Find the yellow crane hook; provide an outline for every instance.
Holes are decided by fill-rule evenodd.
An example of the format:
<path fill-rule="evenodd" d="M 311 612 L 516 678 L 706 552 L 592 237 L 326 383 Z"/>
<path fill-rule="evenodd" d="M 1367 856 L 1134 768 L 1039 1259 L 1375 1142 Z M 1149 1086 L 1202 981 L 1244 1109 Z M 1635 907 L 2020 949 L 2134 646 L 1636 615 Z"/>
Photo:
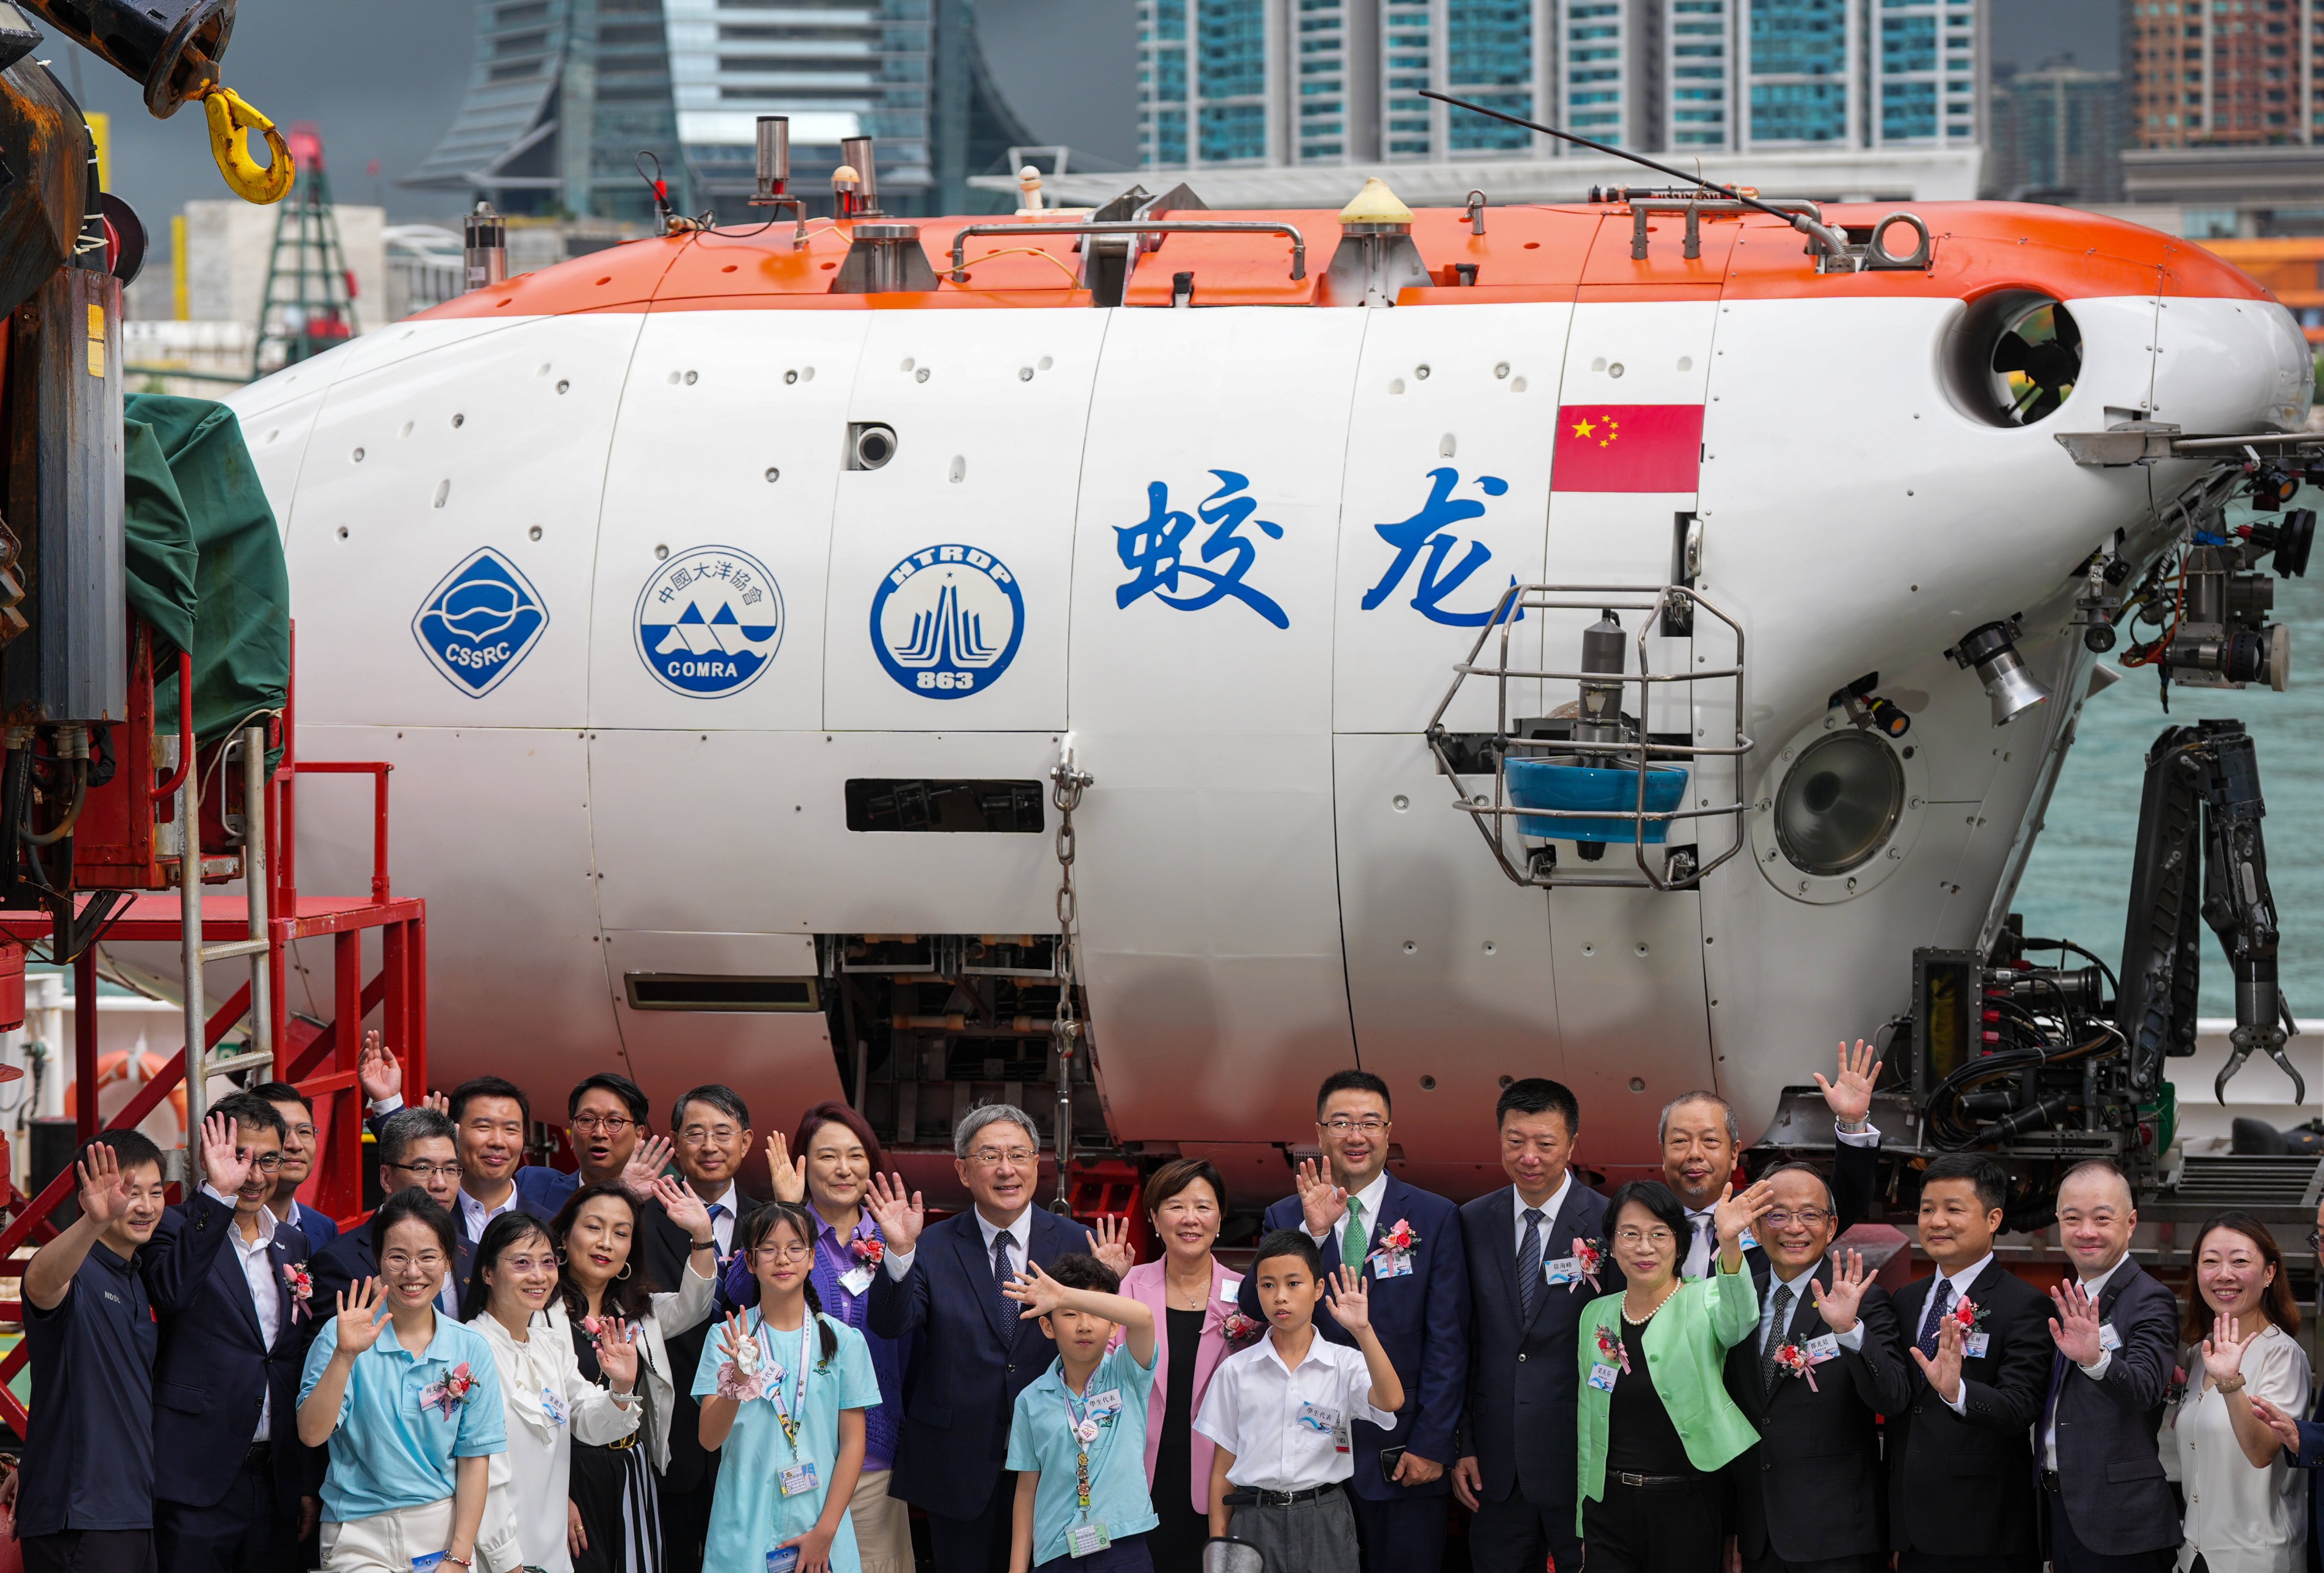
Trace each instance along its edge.
<path fill-rule="evenodd" d="M 272 120 L 231 89 L 219 83 L 202 97 L 215 161 L 227 186 L 248 202 L 263 206 L 279 201 L 290 190 L 296 171 L 287 143 Z M 260 167 L 250 155 L 244 134 L 253 130 L 262 133 L 270 153 L 270 163 Z"/>

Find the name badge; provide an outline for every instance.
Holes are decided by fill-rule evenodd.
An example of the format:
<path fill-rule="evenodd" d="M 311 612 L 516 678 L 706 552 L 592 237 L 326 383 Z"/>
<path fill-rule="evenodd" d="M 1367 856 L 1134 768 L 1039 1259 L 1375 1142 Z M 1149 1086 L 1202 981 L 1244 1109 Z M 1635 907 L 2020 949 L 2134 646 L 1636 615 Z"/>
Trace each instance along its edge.
<path fill-rule="evenodd" d="M 1549 1285 L 1567 1284 L 1579 1281 L 1581 1274 L 1578 1258 L 1567 1257 L 1545 1262 L 1544 1265 L 1545 1281 Z"/>
<path fill-rule="evenodd" d="M 864 1293 L 872 1284 L 873 1274 L 870 1265 L 859 1265 L 840 1277 L 839 1284 L 851 1296 L 859 1296 Z"/>
<path fill-rule="evenodd" d="M 1227 1276 L 1222 1278 L 1216 1299 L 1222 1303 L 1234 1303 L 1238 1300 L 1240 1289 L 1243 1281 L 1240 1276 Z"/>
<path fill-rule="evenodd" d="M 1100 1393 L 1089 1398 L 1086 1407 L 1086 1413 L 1093 1418 L 1102 1418 L 1120 1413 L 1122 1407 L 1122 1397 L 1119 1388 Z"/>
<path fill-rule="evenodd" d="M 440 1550 L 411 1558 L 410 1565 L 415 1573 L 434 1573 L 444 1561 L 447 1552 Z"/>
<path fill-rule="evenodd" d="M 1111 1541 L 1103 1523 L 1081 1523 L 1068 1527 L 1067 1535 L 1069 1556 L 1077 1559 L 1110 1549 Z"/>
<path fill-rule="evenodd" d="M 1841 1351 L 1836 1335 L 1827 1334 L 1810 1338 L 1805 1346 L 1811 1364 L 1820 1364 L 1838 1357 Z"/>
<path fill-rule="evenodd" d="M 768 1550 L 765 1559 L 765 1573 L 795 1573 L 800 1560 L 800 1548 L 790 1546 Z"/>
<path fill-rule="evenodd" d="M 1738 1250 L 1747 1251 L 1759 1247 L 1758 1243 L 1748 1226 L 1740 1235 L 1738 1240 Z M 1720 1250 L 1714 1235 L 1712 1245 L 1712 1253 L 1714 1256 L 1718 1255 Z"/>
<path fill-rule="evenodd" d="M 1965 1334 L 1963 1339 L 1963 1351 L 1966 1358 L 1983 1358 L 1987 1356 L 1991 1336 L 1988 1332 L 1976 1331 Z"/>
<path fill-rule="evenodd" d="M 1339 1410 L 1310 1402 L 1303 1402 L 1296 1421 L 1300 1426 L 1318 1433 L 1335 1431 L 1341 1424 L 1342 1415 Z"/>
<path fill-rule="evenodd" d="M 2121 1339 L 2114 1325 L 2110 1323 L 2103 1323 L 2099 1330 L 2099 1342 L 2102 1352 L 2109 1352 L 2118 1350 L 2121 1346 Z"/>
<path fill-rule="evenodd" d="M 813 1493 L 817 1487 L 816 1467 L 812 1461 L 805 1461 L 782 1469 L 779 1474 L 779 1484 L 780 1496 L 788 1497 Z"/>
<path fill-rule="evenodd" d="M 1373 1257 L 1373 1266 L 1376 1279 L 1384 1280 L 1413 1275 L 1415 1269 L 1411 1253 L 1388 1251 Z"/>
<path fill-rule="evenodd" d="M 540 1394 L 543 1411 L 553 1424 L 560 1426 L 567 1424 L 571 1417 L 567 1403 L 551 1390 L 544 1388 Z"/>
<path fill-rule="evenodd" d="M 1619 1371 L 1617 1366 L 1601 1363 L 1593 1365 L 1587 1384 L 1593 1389 L 1610 1393 L 1613 1390 Z"/>

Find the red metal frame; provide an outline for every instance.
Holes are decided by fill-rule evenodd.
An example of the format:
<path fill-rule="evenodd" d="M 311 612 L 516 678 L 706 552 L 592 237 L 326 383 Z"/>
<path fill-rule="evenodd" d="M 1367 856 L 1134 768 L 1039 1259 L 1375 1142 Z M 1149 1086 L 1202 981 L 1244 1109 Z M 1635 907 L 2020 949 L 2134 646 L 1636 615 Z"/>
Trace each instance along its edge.
<path fill-rule="evenodd" d="M 295 630 L 291 691 L 279 725 L 281 759 L 267 787 L 268 939 L 276 1079 L 294 1083 L 315 1103 L 318 1152 L 303 1201 L 346 1223 L 363 1214 L 363 1101 L 355 1076 L 363 1021 L 376 1008 L 383 1033 L 404 1063 L 410 1086 L 427 1086 L 426 901 L 392 895 L 388 867 L 388 776 L 393 766 L 381 762 L 301 761 L 296 757 Z M 368 897 L 312 896 L 298 890 L 295 851 L 297 783 L 300 777 L 349 774 L 373 776 L 374 863 Z M 77 1115 L 80 1138 L 137 1125 L 179 1087 L 186 1072 L 182 1050 L 100 1128 L 95 1093 L 98 1056 L 96 963 L 93 945 L 75 959 Z M 11 1216 L 0 1233 L 0 1277 L 19 1278 L 31 1252 L 57 1233 L 49 1215 L 76 1189 L 69 1169 L 29 1198 L 16 1192 L 0 1167 L 0 1208 Z M 300 1032 L 289 1014 L 287 948 L 294 940 L 325 939 L 332 948 L 332 1021 L 315 1032 Z M 106 939 L 180 944 L 183 933 L 177 893 L 137 893 L 105 931 Z M 204 893 L 203 939 L 210 943 L 252 938 L 245 898 Z M 6 1386 L 28 1357 L 22 1341 L 0 1364 L 0 1420 L 23 1437 L 28 1416 Z M 250 1011 L 250 985 L 245 982 L 208 1019 L 204 1051 L 215 1047 Z M 0 911 L 0 937 L 37 943 L 51 940 L 49 917 L 39 911 Z M 367 981 L 362 974 L 362 939 L 374 930 L 381 934 L 382 966 Z M 0 1300 L 0 1323 L 22 1323 L 22 1303 Z"/>

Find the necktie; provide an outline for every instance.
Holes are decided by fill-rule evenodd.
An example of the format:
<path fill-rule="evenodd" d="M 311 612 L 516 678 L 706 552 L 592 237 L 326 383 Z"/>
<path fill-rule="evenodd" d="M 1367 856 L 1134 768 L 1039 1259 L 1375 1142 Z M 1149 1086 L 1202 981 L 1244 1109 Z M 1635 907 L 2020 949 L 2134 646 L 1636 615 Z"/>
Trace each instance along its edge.
<path fill-rule="evenodd" d="M 1682 1265 L 1692 1270 L 1682 1273 L 1682 1277 L 1699 1278 L 1707 1275 L 1711 1270 L 1713 1253 L 1711 1244 L 1714 1219 L 1710 1212 L 1691 1215 L 1692 1232 L 1687 1254 Z M 1699 1255 L 1701 1263 L 1699 1267 L 1694 1266 Z"/>
<path fill-rule="evenodd" d="M 1785 1340 L 1794 1291 L 1787 1285 L 1778 1285 L 1772 1299 L 1772 1319 L 1760 1357 L 1760 1374 L 1764 1389 L 1771 1397 L 1777 1379 L 1778 1365 L 1776 1356 Z"/>
<path fill-rule="evenodd" d="M 1342 1264 L 1360 1270 L 1368 1252 L 1369 1232 L 1362 1220 L 1362 1203 L 1351 1196 L 1347 1203 L 1348 1214 L 1341 1242 L 1341 1254 Z"/>
<path fill-rule="evenodd" d="M 1000 1299 L 1004 1314 L 1010 1320 L 1012 1332 L 1016 1317 L 1022 1308 L 1001 1292 L 1012 1281 L 1010 1250 L 1013 1239 L 1007 1232 L 996 1234 L 993 1245 L 992 1261 L 996 1296 Z"/>
<path fill-rule="evenodd" d="M 729 1209 L 722 1203 L 715 1202 L 708 1204 L 706 1210 L 714 1230 L 714 1240 L 717 1239 L 718 1234 L 717 1226 L 720 1220 L 729 1215 Z M 714 1253 L 723 1259 L 726 1253 L 722 1245 Z"/>
<path fill-rule="evenodd" d="M 1527 1208 L 1523 1212 L 1524 1235 L 1517 1258 L 1517 1271 L 1520 1298 L 1521 1318 L 1525 1323 L 1530 1323 L 1542 1290 L 1542 1249 L 1539 1229 L 1545 1216 L 1540 1208 Z"/>
<path fill-rule="evenodd" d="M 1926 1320 L 1916 1343 L 1922 1353 L 1933 1359 L 1937 1354 L 1939 1328 L 1944 1317 L 1950 1312 L 1955 1298 L 1951 1282 L 1948 1280 L 1941 1283 L 1932 1299 L 1932 1309 Z"/>

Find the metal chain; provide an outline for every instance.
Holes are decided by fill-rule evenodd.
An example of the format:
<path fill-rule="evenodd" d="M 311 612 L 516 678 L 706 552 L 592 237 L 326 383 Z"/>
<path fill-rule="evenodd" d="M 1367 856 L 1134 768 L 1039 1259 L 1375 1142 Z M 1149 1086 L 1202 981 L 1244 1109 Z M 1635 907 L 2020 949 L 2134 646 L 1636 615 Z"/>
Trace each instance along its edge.
<path fill-rule="evenodd" d="M 1054 847 L 1061 874 L 1055 904 L 1058 926 L 1053 965 L 1060 986 L 1051 1032 L 1058 1060 L 1058 1103 L 1056 1140 L 1057 1189 L 1051 1209 L 1063 1214 L 1070 1210 L 1068 1189 L 1072 1136 L 1071 1096 L 1074 1059 L 1084 1027 L 1074 1013 L 1074 997 L 1078 983 L 1078 907 L 1074 874 L 1076 848 L 1073 817 L 1093 777 L 1073 767 L 1071 744 L 1067 743 L 1051 773 L 1053 806 L 1059 816 Z"/>

